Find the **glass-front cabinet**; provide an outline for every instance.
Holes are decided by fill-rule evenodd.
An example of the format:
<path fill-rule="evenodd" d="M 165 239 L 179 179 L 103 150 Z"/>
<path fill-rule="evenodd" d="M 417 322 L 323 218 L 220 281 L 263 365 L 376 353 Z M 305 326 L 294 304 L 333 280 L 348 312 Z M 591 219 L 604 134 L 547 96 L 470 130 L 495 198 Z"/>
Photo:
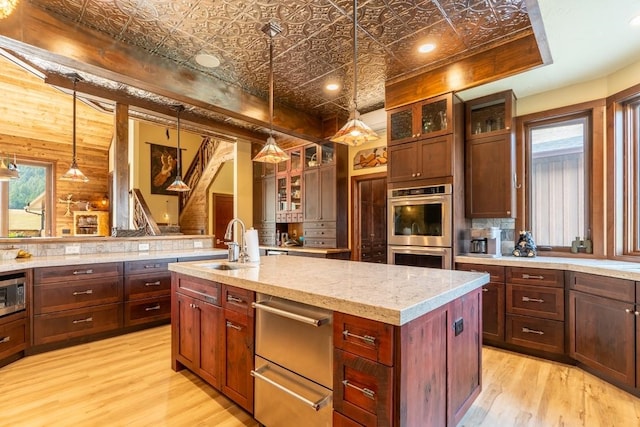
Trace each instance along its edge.
<path fill-rule="evenodd" d="M 306 169 L 328 165 L 335 164 L 335 148 L 333 143 L 324 143 L 322 144 L 312 144 L 304 147 L 304 168 Z"/>
<path fill-rule="evenodd" d="M 285 162 L 281 162 L 277 164 L 276 184 L 276 222 L 302 222 L 302 199 L 303 195 L 302 176 L 302 170 L 303 148 L 301 147 L 287 151 L 291 159 Z"/>
<path fill-rule="evenodd" d="M 388 144 L 392 145 L 435 136 L 452 133 L 452 95 L 450 93 L 412 104 L 404 106 L 391 110 L 388 114 Z"/>
<path fill-rule="evenodd" d="M 505 133 L 509 133 L 512 129 L 512 120 L 514 116 L 515 99 L 513 91 L 509 90 L 466 102 L 466 140 Z"/>

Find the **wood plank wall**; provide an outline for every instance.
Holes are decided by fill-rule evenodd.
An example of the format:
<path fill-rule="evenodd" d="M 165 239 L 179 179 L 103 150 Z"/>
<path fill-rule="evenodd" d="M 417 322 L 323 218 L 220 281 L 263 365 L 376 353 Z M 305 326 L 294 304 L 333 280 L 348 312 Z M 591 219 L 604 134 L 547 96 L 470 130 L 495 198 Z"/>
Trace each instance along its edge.
<path fill-rule="evenodd" d="M 54 228 L 58 236 L 62 235 L 62 228 L 71 228 L 72 217 L 65 217 L 66 205 L 62 203 L 57 203 L 57 199 L 66 199 L 68 194 L 73 194 L 73 200 L 87 200 L 97 206 L 108 191 L 109 149 L 113 133 L 113 115 L 100 112 L 78 100 L 77 107 L 77 158 L 80 169 L 91 179 L 88 183 L 78 184 L 61 181 L 57 179 L 68 170 L 72 159 L 72 117 L 73 97 L 45 84 L 42 79 L 0 56 L 0 93 L 3 99 L 0 105 L 0 155 L 16 156 L 20 158 L 50 162 L 54 164 L 55 208 Z M 75 210 L 83 209 L 85 205 L 71 207 Z"/>

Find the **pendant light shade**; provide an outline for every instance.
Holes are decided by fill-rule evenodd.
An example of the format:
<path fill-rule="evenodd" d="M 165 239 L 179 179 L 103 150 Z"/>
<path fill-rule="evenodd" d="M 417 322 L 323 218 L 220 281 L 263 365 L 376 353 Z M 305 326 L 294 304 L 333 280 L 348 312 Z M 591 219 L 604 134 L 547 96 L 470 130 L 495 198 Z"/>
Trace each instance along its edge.
<path fill-rule="evenodd" d="M 357 0 L 353 0 L 353 75 L 354 79 L 353 84 L 353 101 L 352 99 L 353 109 L 350 119 L 330 140 L 334 142 L 340 143 L 352 146 L 357 146 L 380 138 L 372 129 L 359 119 L 359 113 L 357 110 Z"/>
<path fill-rule="evenodd" d="M 79 182 L 88 182 L 89 180 L 80 170 L 78 167 L 76 153 L 76 104 L 77 100 L 76 91 L 76 87 L 77 83 L 80 78 L 78 75 L 73 75 L 73 122 L 72 151 L 72 160 L 70 168 L 60 179 L 64 181 Z"/>
<path fill-rule="evenodd" d="M 190 187 L 185 183 L 183 181 L 181 175 L 181 159 L 180 136 L 180 113 L 185 108 L 181 105 L 177 107 L 177 159 L 176 177 L 173 183 L 167 187 L 167 191 L 183 192 L 190 191 Z"/>
<path fill-rule="evenodd" d="M 278 24 L 274 22 L 270 22 L 263 27 L 262 31 L 269 36 L 269 114 L 270 134 L 265 144 L 258 154 L 252 160 L 256 162 L 273 163 L 277 163 L 288 160 L 289 156 L 277 144 L 273 135 L 273 96 L 274 89 L 273 66 L 273 37 L 281 32 L 281 29 Z"/>

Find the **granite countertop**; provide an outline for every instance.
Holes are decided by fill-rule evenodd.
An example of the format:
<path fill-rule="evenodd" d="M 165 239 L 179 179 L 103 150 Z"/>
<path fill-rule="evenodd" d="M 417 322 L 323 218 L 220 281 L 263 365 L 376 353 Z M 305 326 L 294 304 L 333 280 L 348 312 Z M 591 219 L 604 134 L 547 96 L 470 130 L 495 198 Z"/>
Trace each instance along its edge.
<path fill-rule="evenodd" d="M 581 272 L 618 278 L 640 281 L 640 263 L 626 262 L 607 259 L 578 258 L 568 257 L 546 257 L 542 256 L 530 257 L 523 257 L 505 256 L 498 258 L 479 257 L 467 255 L 460 255 L 455 257 L 455 263 L 470 263 L 474 264 L 540 268 L 545 269 L 554 269 Z"/>
<path fill-rule="evenodd" d="M 50 267 L 66 265 L 77 265 L 98 263 L 149 260 L 167 258 L 194 257 L 201 256 L 222 256 L 226 257 L 229 252 L 225 249 L 194 249 L 192 250 L 174 250 L 142 252 L 130 252 L 98 253 L 73 255 L 53 256 L 47 256 L 15 259 L 9 260 L 0 260 L 0 272 L 8 272 L 25 269 L 41 267 Z"/>
<path fill-rule="evenodd" d="M 350 252 L 350 248 L 311 248 L 300 246 L 260 246 L 260 250 L 274 250 L 292 252 L 310 253 L 317 254 L 328 254 Z"/>
<path fill-rule="evenodd" d="M 489 282 L 489 274 L 358 262 L 317 258 L 272 256 L 261 258 L 259 264 L 246 264 L 235 270 L 216 270 L 206 266 L 216 262 L 199 261 L 169 264 L 169 270 L 242 288 L 366 318 L 394 325 L 403 325 Z"/>

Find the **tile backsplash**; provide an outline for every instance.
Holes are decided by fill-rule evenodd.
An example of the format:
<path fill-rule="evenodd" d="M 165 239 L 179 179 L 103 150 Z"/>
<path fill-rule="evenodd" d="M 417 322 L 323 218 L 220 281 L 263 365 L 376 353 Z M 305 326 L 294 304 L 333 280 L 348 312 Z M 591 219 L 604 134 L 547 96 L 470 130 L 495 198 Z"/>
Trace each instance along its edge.
<path fill-rule="evenodd" d="M 501 250 L 503 255 L 511 255 L 515 245 L 516 232 L 515 231 L 515 219 L 511 218 L 483 218 L 479 219 L 472 219 L 472 228 L 478 228 L 499 227 L 501 230 Z"/>

